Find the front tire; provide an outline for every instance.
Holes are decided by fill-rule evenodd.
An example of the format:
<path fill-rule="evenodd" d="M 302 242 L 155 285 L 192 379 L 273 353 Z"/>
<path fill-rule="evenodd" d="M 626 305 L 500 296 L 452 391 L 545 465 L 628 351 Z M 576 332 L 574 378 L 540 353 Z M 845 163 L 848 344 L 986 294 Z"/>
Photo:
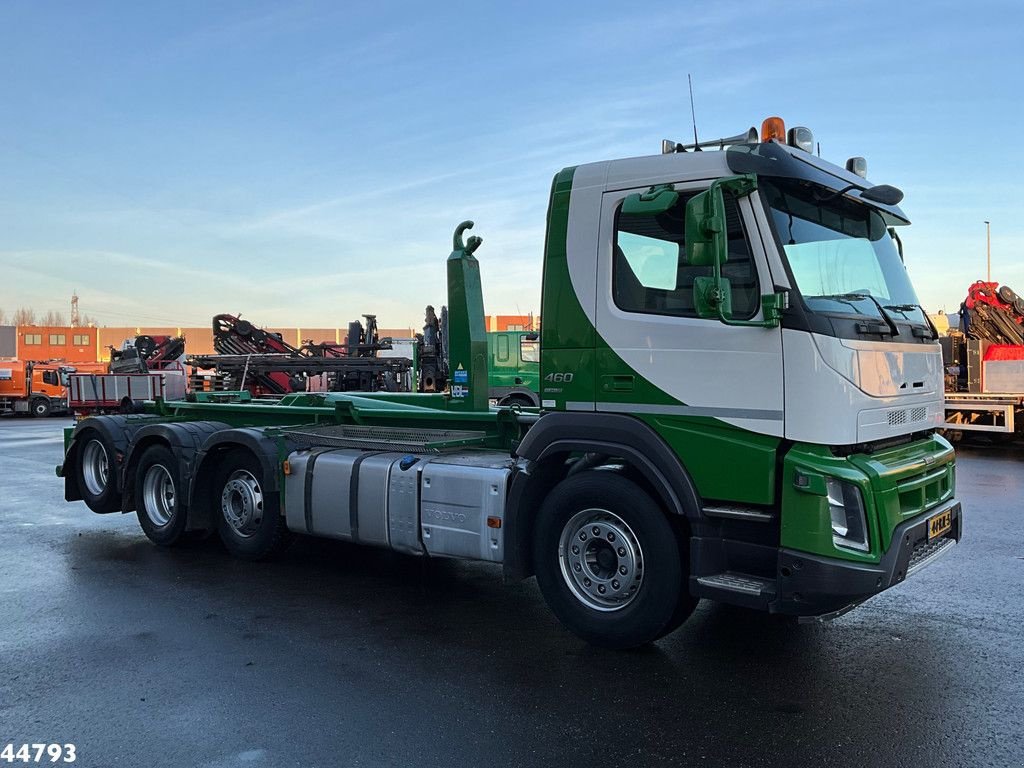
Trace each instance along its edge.
<path fill-rule="evenodd" d="M 213 484 L 214 492 L 211 502 L 217 518 L 218 532 L 225 546 L 231 554 L 242 559 L 255 560 L 269 558 L 283 551 L 291 543 L 291 535 L 281 514 L 279 492 L 269 490 L 264 477 L 263 466 L 256 456 L 244 448 L 235 448 L 224 456 Z"/>
<path fill-rule="evenodd" d="M 528 396 L 521 394 L 512 394 L 506 396 L 498 402 L 499 406 L 535 407 L 533 401 Z"/>
<path fill-rule="evenodd" d="M 158 546 L 172 546 L 180 542 L 185 532 L 187 518 L 182 497 L 177 458 L 166 445 L 153 445 L 145 450 L 137 465 L 134 484 L 135 502 L 139 523 L 147 537 Z"/>
<path fill-rule="evenodd" d="M 39 418 L 49 417 L 51 410 L 51 406 L 48 398 L 39 397 L 31 399 L 30 403 L 30 410 L 32 417 Z"/>
<path fill-rule="evenodd" d="M 690 605 L 677 535 L 657 503 L 639 485 L 607 471 L 588 471 L 562 481 L 548 496 L 541 507 L 535 529 L 534 566 L 539 586 L 550 608 L 567 628 L 592 644 L 615 649 L 633 648 L 649 643 L 676 626 L 692 611 L 692 605 L 683 615 L 680 606 Z"/>

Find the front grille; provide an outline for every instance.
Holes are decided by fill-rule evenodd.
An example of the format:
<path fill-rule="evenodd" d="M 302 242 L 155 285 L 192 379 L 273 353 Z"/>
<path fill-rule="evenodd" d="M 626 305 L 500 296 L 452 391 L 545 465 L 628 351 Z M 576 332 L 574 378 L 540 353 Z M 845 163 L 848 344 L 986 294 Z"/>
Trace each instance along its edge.
<path fill-rule="evenodd" d="M 927 407 L 916 407 L 908 411 L 905 409 L 898 409 L 887 412 L 887 422 L 890 427 L 901 426 L 909 423 L 924 422 L 927 418 Z"/>
<path fill-rule="evenodd" d="M 907 577 L 929 563 L 950 547 L 956 544 L 956 540 L 951 538 L 951 532 L 939 538 L 929 541 L 925 541 L 917 545 L 914 549 L 907 566 Z"/>
<path fill-rule="evenodd" d="M 905 517 L 921 513 L 950 498 L 953 493 L 953 463 L 948 463 L 936 469 L 931 469 L 927 471 L 902 480 L 897 485 L 901 515 Z"/>

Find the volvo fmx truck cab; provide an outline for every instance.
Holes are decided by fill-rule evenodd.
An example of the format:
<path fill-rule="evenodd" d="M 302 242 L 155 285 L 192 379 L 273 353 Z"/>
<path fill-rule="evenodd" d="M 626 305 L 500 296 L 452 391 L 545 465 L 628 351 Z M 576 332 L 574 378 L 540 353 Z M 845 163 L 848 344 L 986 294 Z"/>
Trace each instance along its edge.
<path fill-rule="evenodd" d="M 135 511 L 146 534 L 160 546 L 173 546 L 191 531 L 216 530 L 235 556 L 263 559 L 282 550 L 293 533 L 337 538 L 423 557 L 457 557 L 498 563 L 509 580 L 535 576 L 549 606 L 569 629 L 595 644 L 624 649 L 653 641 L 680 626 L 703 598 L 809 619 L 834 616 L 899 583 L 955 546 L 961 535 L 961 510 L 955 496 L 953 448 L 936 432 L 944 417 L 940 349 L 904 266 L 898 228 L 907 224 L 898 188 L 868 183 L 862 158 L 837 166 L 812 154 L 811 132 L 769 117 L 758 131 L 697 146 L 664 142 L 662 154 L 569 167 L 552 184 L 543 257 L 539 408 L 489 406 L 486 329 L 477 253 L 483 242 L 459 225 L 447 263 L 449 388 L 441 393 L 302 393 L 271 400 L 227 393 L 146 405 L 146 414 L 86 418 L 66 434 L 65 495 L 99 512 Z"/>

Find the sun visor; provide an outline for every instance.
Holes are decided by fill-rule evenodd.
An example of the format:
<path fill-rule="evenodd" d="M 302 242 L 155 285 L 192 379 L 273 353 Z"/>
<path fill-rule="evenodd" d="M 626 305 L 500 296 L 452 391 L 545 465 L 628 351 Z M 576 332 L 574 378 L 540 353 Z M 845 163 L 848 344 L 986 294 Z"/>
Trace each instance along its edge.
<path fill-rule="evenodd" d="M 860 176 L 798 149 L 791 148 L 773 141 L 765 143 L 736 145 L 726 148 L 726 158 L 730 170 L 735 174 L 753 173 L 759 176 L 804 180 L 837 191 L 853 185 L 851 189 L 845 193 L 882 212 L 888 225 L 910 224 L 909 219 L 899 207 L 861 198 L 861 192 L 873 185 Z"/>

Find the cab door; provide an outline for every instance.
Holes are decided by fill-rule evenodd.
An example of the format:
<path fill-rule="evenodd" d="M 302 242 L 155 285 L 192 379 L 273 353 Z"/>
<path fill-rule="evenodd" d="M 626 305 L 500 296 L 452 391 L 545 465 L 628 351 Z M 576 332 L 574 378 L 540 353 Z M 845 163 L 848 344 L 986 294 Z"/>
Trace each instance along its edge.
<path fill-rule="evenodd" d="M 781 328 L 730 326 L 718 320 L 697 317 L 693 289 L 695 277 L 711 275 L 711 268 L 687 265 L 684 229 L 686 202 L 709 186 L 706 182 L 675 184 L 680 199 L 667 213 L 620 216 L 621 200 L 638 189 L 605 192 L 602 202 L 597 301 L 597 410 L 634 414 L 648 422 L 683 456 L 691 453 L 693 462 L 753 462 L 771 476 L 774 471 L 774 449 L 783 433 L 783 378 Z M 761 320 L 760 294 L 774 291 L 750 199 L 726 196 L 729 255 L 721 274 L 729 280 L 733 320 Z M 699 488 L 704 495 L 727 498 L 729 472 L 723 467 L 722 486 Z M 756 489 L 739 494 L 747 500 L 769 502 L 765 485 L 759 482 Z"/>

